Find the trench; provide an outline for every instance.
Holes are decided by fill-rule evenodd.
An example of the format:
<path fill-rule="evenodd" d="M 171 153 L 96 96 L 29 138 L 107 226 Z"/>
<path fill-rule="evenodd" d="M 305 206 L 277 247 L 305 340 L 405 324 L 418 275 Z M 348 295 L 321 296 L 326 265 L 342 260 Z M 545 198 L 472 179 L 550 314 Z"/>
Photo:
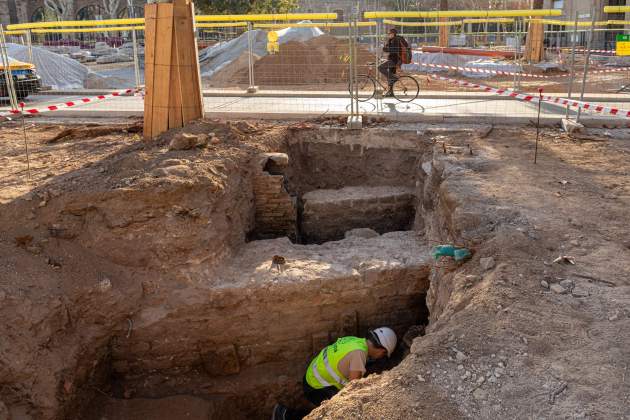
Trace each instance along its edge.
<path fill-rule="evenodd" d="M 80 418 L 162 419 L 189 418 L 267 419 L 275 402 L 302 408 L 309 406 L 302 396 L 301 381 L 311 357 L 339 337 L 349 335 L 364 336 L 371 327 L 390 326 L 396 331 L 400 344 L 391 359 L 367 366 L 370 373 L 392 368 L 407 355 L 412 338 L 420 333 L 429 320 L 426 297 L 431 269 L 430 248 L 422 239 L 424 224 L 418 207 L 425 175 L 422 165 L 432 147 L 413 131 L 374 130 L 354 131 L 324 129 L 294 131 L 287 139 L 286 150 L 262 155 L 256 160 L 252 178 L 254 222 L 243 247 L 219 269 L 198 269 L 190 275 L 205 279 L 198 285 L 174 291 L 168 301 L 142 308 L 134 320 L 133 334 L 112 338 L 102 385 Z M 284 265 L 269 265 L 270 256 L 282 256 Z"/>

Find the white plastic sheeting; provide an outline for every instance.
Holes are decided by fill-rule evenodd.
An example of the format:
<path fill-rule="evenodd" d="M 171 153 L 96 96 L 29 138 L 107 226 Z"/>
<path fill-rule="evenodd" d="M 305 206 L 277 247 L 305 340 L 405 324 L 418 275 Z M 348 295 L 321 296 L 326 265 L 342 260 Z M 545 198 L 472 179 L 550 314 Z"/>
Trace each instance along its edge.
<path fill-rule="evenodd" d="M 484 56 L 465 55 L 444 53 L 422 53 L 414 50 L 413 55 L 413 63 L 402 66 L 403 70 L 410 71 L 421 71 L 429 73 L 447 72 L 452 70 L 444 68 L 425 67 L 421 64 L 433 64 L 491 70 L 509 72 L 519 72 L 523 70 L 520 65 L 504 60 L 494 60 Z M 487 78 L 494 76 L 490 74 L 461 71 L 460 69 L 459 73 L 467 77 L 476 78 Z"/>
<path fill-rule="evenodd" d="M 207 48 L 200 52 L 200 63 L 202 76 L 209 77 L 237 59 L 248 50 L 248 31 L 239 36 L 229 41 L 220 43 Z M 318 28 L 305 28 L 293 27 L 277 31 L 278 35 L 278 43 L 281 44 L 291 41 L 296 41 L 303 42 L 325 33 Z M 252 51 L 255 56 L 260 57 L 267 55 L 267 30 L 251 30 L 252 42 L 253 46 Z M 306 21 L 302 23 L 310 23 Z"/>
<path fill-rule="evenodd" d="M 54 89 L 79 89 L 83 88 L 89 72 L 88 68 L 75 60 L 65 56 L 51 52 L 42 47 L 32 47 L 33 53 L 33 63 L 42 80 L 43 85 L 50 86 Z M 30 62 L 27 47 L 19 44 L 8 43 L 7 46 L 8 55 L 17 60 L 24 62 Z"/>

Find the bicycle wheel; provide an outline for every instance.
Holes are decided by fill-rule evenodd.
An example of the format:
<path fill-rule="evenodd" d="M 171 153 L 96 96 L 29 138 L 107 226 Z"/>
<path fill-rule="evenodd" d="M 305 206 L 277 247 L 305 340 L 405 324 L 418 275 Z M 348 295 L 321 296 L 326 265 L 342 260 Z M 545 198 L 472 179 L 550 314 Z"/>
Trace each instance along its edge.
<path fill-rule="evenodd" d="M 418 97 L 420 88 L 419 84 L 416 79 L 410 76 L 400 76 L 395 82 L 393 86 L 393 94 L 396 99 L 401 102 L 410 102 Z"/>
<path fill-rule="evenodd" d="M 366 75 L 359 75 L 357 81 L 359 97 L 358 99 L 360 102 L 364 102 L 368 101 L 374 97 L 376 88 L 376 84 L 374 80 L 370 77 Z M 351 90 L 351 87 L 349 83 L 348 89 L 351 96 L 354 96 L 355 92 Z"/>

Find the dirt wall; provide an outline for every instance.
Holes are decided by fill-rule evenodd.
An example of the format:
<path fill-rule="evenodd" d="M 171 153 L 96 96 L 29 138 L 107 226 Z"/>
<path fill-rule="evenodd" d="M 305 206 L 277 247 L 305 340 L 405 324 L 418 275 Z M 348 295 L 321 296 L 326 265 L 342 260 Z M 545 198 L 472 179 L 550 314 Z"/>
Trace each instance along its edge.
<path fill-rule="evenodd" d="M 415 186 L 418 174 L 417 167 L 420 156 L 430 149 L 431 145 L 424 136 L 408 130 L 382 130 L 378 129 L 357 132 L 341 129 L 319 129 L 317 130 L 298 130 L 291 132 L 288 138 L 288 152 L 290 159 L 290 165 L 287 174 L 289 190 L 300 195 L 316 189 L 337 189 L 353 186 Z"/>

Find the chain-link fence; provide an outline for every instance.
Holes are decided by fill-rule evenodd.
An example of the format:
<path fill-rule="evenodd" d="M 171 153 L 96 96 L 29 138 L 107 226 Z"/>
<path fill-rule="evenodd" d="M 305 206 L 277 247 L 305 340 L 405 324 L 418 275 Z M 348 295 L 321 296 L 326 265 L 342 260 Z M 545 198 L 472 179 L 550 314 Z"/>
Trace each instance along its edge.
<path fill-rule="evenodd" d="M 217 115 L 238 113 L 250 115 L 331 115 L 360 113 L 368 115 L 443 117 L 531 117 L 535 103 L 515 100 L 520 92 L 534 99 L 542 88 L 544 95 L 556 98 L 576 97 L 618 106 L 625 101 L 630 62 L 611 53 L 609 38 L 626 31 L 621 23 L 574 22 L 544 21 L 543 44 L 545 50 L 542 63 L 530 62 L 525 53 L 526 40 L 532 24 L 541 22 L 525 16 L 486 18 L 473 17 L 402 19 L 354 17 L 350 22 L 258 20 L 245 17 L 233 21 L 223 18 L 215 22 L 209 17 L 202 17 L 196 26 L 200 68 L 207 112 Z M 139 88 L 143 85 L 144 31 L 141 20 L 128 19 L 99 26 L 90 26 L 78 21 L 67 27 L 36 27 L 7 31 L 2 47 L 11 71 L 3 71 L 0 95 L 6 98 L 0 113 L 23 102 L 28 106 L 44 105 Z M 382 97 L 389 85 L 379 66 L 388 55 L 382 51 L 390 28 L 397 28 L 413 52 L 412 62 L 398 68 L 393 98 Z M 115 115 L 142 114 L 142 97 L 89 106 L 93 113 L 109 112 Z M 562 107 L 555 103 L 544 106 L 543 113 L 555 117 L 564 113 Z M 352 90 L 356 93 L 358 104 L 350 101 Z"/>

